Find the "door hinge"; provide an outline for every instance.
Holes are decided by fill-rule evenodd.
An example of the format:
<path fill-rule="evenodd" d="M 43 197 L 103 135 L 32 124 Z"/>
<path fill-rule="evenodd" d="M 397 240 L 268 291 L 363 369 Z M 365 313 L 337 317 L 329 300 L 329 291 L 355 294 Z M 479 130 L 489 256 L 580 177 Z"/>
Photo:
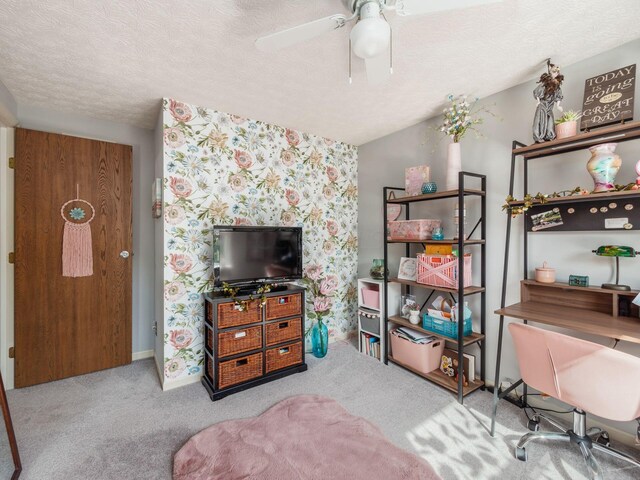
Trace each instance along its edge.
<path fill-rule="evenodd" d="M 13 252 L 9 252 L 8 255 L 8 261 L 10 264 L 14 264 L 15 262 L 15 253 Z"/>
<path fill-rule="evenodd" d="M 10 169 L 15 169 L 15 158 L 13 157 L 9 157 L 8 161 L 8 165 Z"/>
<path fill-rule="evenodd" d="M 14 347 L 10 347 L 8 351 L 8 354 L 9 358 L 14 359 L 15 357 L 15 351 Z"/>

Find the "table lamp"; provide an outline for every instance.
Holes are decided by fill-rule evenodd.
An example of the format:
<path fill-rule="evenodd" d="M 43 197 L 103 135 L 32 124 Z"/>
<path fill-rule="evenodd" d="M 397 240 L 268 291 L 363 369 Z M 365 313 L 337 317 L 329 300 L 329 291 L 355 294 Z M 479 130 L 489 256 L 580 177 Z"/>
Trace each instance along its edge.
<path fill-rule="evenodd" d="M 619 285 L 619 257 L 635 257 L 640 252 L 636 252 L 633 247 L 609 245 L 607 246 L 601 246 L 592 252 L 599 256 L 615 257 L 616 261 L 616 284 L 606 283 L 601 285 L 603 289 L 607 289 L 625 291 L 631 290 L 630 286 L 626 285 Z"/>

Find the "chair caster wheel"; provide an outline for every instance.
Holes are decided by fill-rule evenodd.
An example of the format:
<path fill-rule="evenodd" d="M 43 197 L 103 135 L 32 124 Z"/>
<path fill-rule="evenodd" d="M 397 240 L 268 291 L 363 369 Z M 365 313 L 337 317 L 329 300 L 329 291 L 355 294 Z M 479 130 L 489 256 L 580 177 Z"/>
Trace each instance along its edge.
<path fill-rule="evenodd" d="M 519 460 L 525 462 L 527 461 L 527 453 L 524 447 L 516 447 L 515 452 L 515 458 Z"/>
<path fill-rule="evenodd" d="M 540 430 L 540 421 L 535 419 L 530 419 L 528 422 L 528 429 L 533 432 L 536 432 Z"/>
<path fill-rule="evenodd" d="M 610 445 L 610 438 L 607 432 L 601 432 L 596 439 L 596 443 L 600 444 L 601 445 L 609 447 Z"/>

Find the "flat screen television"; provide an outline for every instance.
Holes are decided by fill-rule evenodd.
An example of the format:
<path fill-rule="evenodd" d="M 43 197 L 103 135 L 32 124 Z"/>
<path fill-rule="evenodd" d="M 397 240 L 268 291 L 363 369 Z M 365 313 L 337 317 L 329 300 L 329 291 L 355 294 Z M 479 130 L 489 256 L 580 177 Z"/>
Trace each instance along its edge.
<path fill-rule="evenodd" d="M 302 229 L 298 227 L 252 226 L 213 226 L 213 249 L 214 287 L 219 288 L 224 283 L 239 285 L 272 282 L 280 282 L 302 278 Z"/>

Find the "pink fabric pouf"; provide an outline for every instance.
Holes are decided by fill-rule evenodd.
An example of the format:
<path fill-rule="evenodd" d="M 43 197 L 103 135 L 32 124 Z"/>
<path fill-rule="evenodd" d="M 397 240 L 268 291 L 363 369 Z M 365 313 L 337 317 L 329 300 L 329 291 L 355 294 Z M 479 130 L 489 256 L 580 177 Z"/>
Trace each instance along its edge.
<path fill-rule="evenodd" d="M 277 404 L 256 418 L 228 421 L 213 425 L 193 436 L 175 455 L 173 480 L 253 479 L 276 480 L 327 480 L 331 479 L 366 480 L 436 480 L 440 478 L 426 461 L 397 447 L 387 440 L 378 428 L 363 418 L 351 415 L 333 399 L 315 395 L 304 395 L 289 398 Z"/>

